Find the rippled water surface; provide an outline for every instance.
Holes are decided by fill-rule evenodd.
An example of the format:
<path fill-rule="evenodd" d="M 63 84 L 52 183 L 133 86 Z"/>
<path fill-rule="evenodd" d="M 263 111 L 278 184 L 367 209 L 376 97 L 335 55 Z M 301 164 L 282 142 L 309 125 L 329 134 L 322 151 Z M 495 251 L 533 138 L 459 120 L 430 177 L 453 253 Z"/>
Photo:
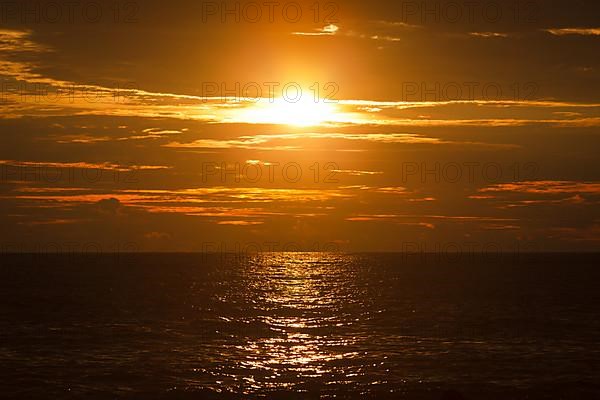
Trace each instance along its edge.
<path fill-rule="evenodd" d="M 2 395 L 16 398 L 237 398 L 244 395 L 289 398 L 363 398 L 440 399 L 443 390 L 458 390 L 468 399 L 599 399 L 600 277 L 598 256 L 551 255 L 500 259 L 487 257 L 464 260 L 391 254 L 361 254 L 275 253 L 250 256 L 177 254 L 80 256 L 70 255 L 3 255 L 0 273 L 0 350 Z"/>

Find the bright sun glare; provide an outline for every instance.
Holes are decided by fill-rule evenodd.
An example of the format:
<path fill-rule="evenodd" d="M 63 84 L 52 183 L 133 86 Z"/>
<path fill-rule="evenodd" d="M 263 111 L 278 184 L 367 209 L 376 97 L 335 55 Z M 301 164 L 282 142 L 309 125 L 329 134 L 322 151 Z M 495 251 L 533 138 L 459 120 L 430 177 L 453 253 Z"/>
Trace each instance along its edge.
<path fill-rule="evenodd" d="M 311 99 L 302 99 L 295 103 L 287 101 L 282 98 L 278 98 L 272 101 L 264 99 L 249 107 L 239 115 L 239 119 L 251 123 L 281 124 L 299 126 L 314 126 L 322 124 L 326 122 L 332 122 L 336 120 L 337 108 L 334 103 L 316 102 Z"/>

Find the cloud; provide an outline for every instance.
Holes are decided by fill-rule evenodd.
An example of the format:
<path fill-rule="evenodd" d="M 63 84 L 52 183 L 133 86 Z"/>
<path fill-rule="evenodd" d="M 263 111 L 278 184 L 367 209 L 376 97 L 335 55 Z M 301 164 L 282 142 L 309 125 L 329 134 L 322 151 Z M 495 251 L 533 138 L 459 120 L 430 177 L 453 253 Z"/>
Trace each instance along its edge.
<path fill-rule="evenodd" d="M 332 170 L 332 172 L 354 176 L 361 176 L 380 175 L 384 173 L 381 171 L 373 171 L 353 170 Z"/>
<path fill-rule="evenodd" d="M 85 219 L 55 219 L 51 218 L 49 219 L 39 220 L 20 222 L 18 224 L 29 226 L 34 226 L 55 225 L 79 224 L 81 223 L 89 221 Z"/>
<path fill-rule="evenodd" d="M 368 39 L 378 41 L 395 42 L 399 42 L 402 40 L 402 36 L 409 32 L 419 29 L 421 26 L 409 24 L 404 22 L 394 21 L 377 20 L 375 21 L 369 21 L 363 24 L 360 24 L 353 29 L 348 31 L 347 36 L 363 39 Z"/>
<path fill-rule="evenodd" d="M 373 35 L 368 37 L 373 40 L 377 40 L 393 42 L 397 42 L 402 40 L 401 38 L 397 37 L 387 36 Z"/>
<path fill-rule="evenodd" d="M 529 181 L 498 184 L 481 189 L 480 192 L 516 192 L 532 194 L 574 194 L 579 193 L 596 194 L 600 194 L 600 183 L 592 182 L 562 181 L 552 180 L 547 180 L 543 181 Z"/>
<path fill-rule="evenodd" d="M 516 230 L 521 229 L 521 227 L 517 225 L 513 225 L 493 224 L 487 224 L 489 225 L 484 225 L 481 227 L 485 230 Z"/>
<path fill-rule="evenodd" d="M 331 24 L 329 24 L 322 28 L 316 30 L 312 32 L 292 32 L 292 35 L 309 36 L 332 36 L 336 34 L 339 30 L 340 29 L 337 25 Z"/>
<path fill-rule="evenodd" d="M 107 142 L 115 139 L 109 136 L 93 136 L 85 134 L 73 134 L 71 135 L 62 135 L 52 138 L 58 143 L 65 144 L 69 143 L 90 144 L 102 142 Z"/>
<path fill-rule="evenodd" d="M 147 136 L 156 137 L 161 137 L 167 135 L 181 134 L 182 130 L 169 129 L 153 128 L 147 128 L 142 130 L 143 133 L 147 134 Z"/>
<path fill-rule="evenodd" d="M 469 35 L 471 36 L 483 38 L 505 38 L 509 37 L 509 34 L 505 33 L 495 32 L 470 32 Z"/>
<path fill-rule="evenodd" d="M 499 208 L 508 208 L 523 207 L 545 205 L 561 205 L 568 204 L 573 205 L 588 204 L 587 200 L 578 194 L 573 196 L 560 199 L 549 199 L 529 200 L 525 200 L 513 201 L 506 205 Z"/>
<path fill-rule="evenodd" d="M 251 204 L 272 203 L 276 204 L 291 203 L 325 202 L 329 200 L 353 197 L 353 195 L 338 189 L 291 189 L 248 187 L 220 187 L 211 187 L 165 190 L 142 189 L 138 190 L 131 190 L 127 189 L 93 193 L 91 188 L 17 188 L 10 195 L 0 196 L 1 198 L 51 204 L 57 207 L 81 204 L 98 204 L 102 206 L 117 204 L 141 209 L 151 212 L 182 213 L 190 215 L 221 216 L 232 216 L 275 215 L 279 212 L 239 206 L 244 203 Z"/>
<path fill-rule="evenodd" d="M 227 225 L 242 226 L 259 225 L 265 223 L 262 221 L 256 221 L 236 220 L 227 220 L 225 221 L 219 221 L 218 224 L 221 225 Z"/>
<path fill-rule="evenodd" d="M 553 28 L 549 29 L 545 29 L 544 31 L 556 36 L 576 35 L 589 36 L 600 36 L 600 28 Z"/>
<path fill-rule="evenodd" d="M 397 225 L 401 225 L 423 227 L 429 229 L 435 229 L 435 224 L 427 222 L 406 222 L 385 218 L 380 218 L 377 216 L 373 217 L 369 216 L 358 216 L 356 217 L 350 217 L 346 218 L 346 221 L 355 222 L 379 222 L 383 220 L 388 220 L 388 222 L 392 222 Z"/>
<path fill-rule="evenodd" d="M 501 206 L 499 208 L 509 209 L 510 208 L 548 205 L 557 206 L 562 205 L 571 206 L 597 204 L 600 202 L 600 183 L 590 182 L 544 180 L 546 181 L 528 181 L 498 184 L 479 189 L 479 193 L 487 193 L 484 195 L 478 195 L 468 196 L 472 199 L 487 200 L 500 202 Z"/>
<path fill-rule="evenodd" d="M 127 172 L 145 170 L 157 170 L 168 169 L 172 167 L 157 165 L 125 165 L 108 162 L 99 163 L 81 162 L 54 162 L 32 161 L 0 160 L 0 165 L 4 165 L 23 168 L 47 169 L 66 168 L 90 169 L 109 170 L 123 172 Z"/>
<path fill-rule="evenodd" d="M 393 29 L 399 28 L 405 30 L 412 30 L 416 29 L 421 28 L 421 26 L 399 21 L 376 20 L 374 21 L 370 21 L 370 24 L 382 26 L 389 28 L 395 28 Z"/>
<path fill-rule="evenodd" d="M 225 149 L 230 148 L 253 149 L 286 149 L 290 150 L 295 149 L 299 149 L 302 147 L 296 146 L 264 146 L 264 144 L 276 141 L 303 140 L 338 140 L 361 141 L 388 143 L 427 144 L 438 144 L 447 143 L 437 138 L 430 138 L 422 135 L 409 133 L 369 134 L 329 133 L 301 132 L 303 133 L 276 134 L 266 135 L 242 136 L 236 139 L 201 139 L 188 143 L 172 142 L 164 145 L 164 147 L 183 148 L 208 148 Z"/>
<path fill-rule="evenodd" d="M 554 227 L 547 230 L 550 237 L 558 238 L 558 239 L 569 242 L 590 242 L 595 244 L 600 243 L 600 224 L 598 221 L 594 221 L 590 226 L 582 227 Z"/>
<path fill-rule="evenodd" d="M 0 29 L 0 52 L 5 53 L 23 53 L 27 52 L 32 53 L 41 53 L 50 51 L 50 49 L 29 39 L 31 35 L 31 31 L 22 31 L 16 30 Z"/>
<path fill-rule="evenodd" d="M 331 36 L 335 35 L 353 38 L 364 39 L 369 39 L 379 41 L 397 42 L 403 40 L 394 34 L 399 28 L 403 30 L 411 29 L 415 29 L 416 26 L 398 22 L 373 21 L 353 28 L 341 30 L 339 26 L 332 24 L 326 26 L 322 28 L 307 32 L 292 32 L 292 35 L 305 36 Z"/>
<path fill-rule="evenodd" d="M 100 199 L 96 204 L 98 211 L 103 214 L 114 215 L 118 214 L 122 206 L 118 198 L 110 197 L 111 198 Z"/>
<path fill-rule="evenodd" d="M 252 99 L 252 101 L 205 97 L 172 93 L 151 92 L 128 86 L 118 88 L 60 80 L 47 77 L 37 72 L 41 69 L 26 57 L 22 61 L 6 60 L 0 61 L 1 75 L 7 77 L 7 81 L 15 84 L 3 88 L 2 118 L 20 118 L 26 116 L 95 116 L 188 119 L 211 123 L 228 124 L 236 123 L 285 125 L 289 123 L 288 118 L 272 118 L 284 112 L 297 113 L 292 107 L 288 110 L 285 106 L 281 109 L 268 98 Z M 440 99 L 436 101 L 416 101 L 400 96 L 403 100 L 389 101 L 377 101 L 366 99 L 346 99 L 327 105 L 327 111 L 319 121 L 320 125 L 343 126 L 355 125 L 445 127 L 460 126 L 491 126 L 496 127 L 537 125 L 551 125 L 559 127 L 600 127 L 599 104 L 548 100 L 532 100 Z M 10 54 L 20 48 L 30 51 L 47 51 L 43 46 L 38 46 L 30 40 L 30 32 L 2 30 L 0 55 Z M 180 133 L 177 129 L 148 128 L 142 134 L 116 139 L 121 140 L 159 138 Z M 396 40 L 397 36 L 381 29 L 391 29 L 388 23 L 371 22 L 372 29 L 380 29 L 364 36 L 384 40 Z M 91 137 L 87 135 L 65 135 L 59 139 L 63 143 L 92 143 L 107 141 L 106 137 Z M 249 146 L 255 147 L 255 143 L 234 142 L 228 143 L 217 142 L 207 139 L 196 147 L 227 148 Z M 328 25 L 320 30 L 320 34 L 337 35 L 340 31 L 336 25 Z M 427 116 L 422 113 L 414 115 L 413 110 L 427 107 Z M 397 25 L 391 24 L 393 29 L 412 29 L 401 24 Z M 33 90 L 41 85 L 49 95 L 40 95 L 39 89 Z M 266 119 L 257 119 L 256 115 L 269 115 Z M 477 118 L 473 117 L 473 108 L 477 109 Z M 556 114 L 570 112 L 579 114 Z M 493 34 L 488 31 L 478 34 Z"/>
<path fill-rule="evenodd" d="M 381 187 L 374 189 L 374 190 L 379 193 L 390 194 L 407 194 L 407 189 L 404 187 Z"/>
<path fill-rule="evenodd" d="M 437 215 L 414 215 L 392 214 L 363 214 L 346 218 L 346 220 L 353 221 L 378 221 L 401 222 L 407 219 L 414 219 L 422 221 L 425 220 L 434 220 L 461 222 L 511 222 L 518 221 L 518 219 L 512 218 L 505 218 L 489 216 L 459 216 Z"/>

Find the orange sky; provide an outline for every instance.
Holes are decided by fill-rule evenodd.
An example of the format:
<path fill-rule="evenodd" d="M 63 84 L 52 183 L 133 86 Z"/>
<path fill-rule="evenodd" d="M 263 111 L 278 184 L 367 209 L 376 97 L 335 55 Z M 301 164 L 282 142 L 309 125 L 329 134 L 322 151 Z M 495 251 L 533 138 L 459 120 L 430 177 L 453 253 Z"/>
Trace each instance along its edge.
<path fill-rule="evenodd" d="M 0 200 L 2 207 L 1 251 L 97 249 L 133 249 L 147 251 L 200 251 L 208 249 L 391 251 L 449 248 L 508 251 L 539 250 L 598 250 L 600 241 L 598 156 L 600 37 L 599 5 L 592 2 L 477 2 L 311 2 L 283 3 L 271 11 L 252 2 L 100 2 L 52 15 L 51 2 L 42 2 L 32 9 L 2 7 L 0 14 L 1 109 Z"/>

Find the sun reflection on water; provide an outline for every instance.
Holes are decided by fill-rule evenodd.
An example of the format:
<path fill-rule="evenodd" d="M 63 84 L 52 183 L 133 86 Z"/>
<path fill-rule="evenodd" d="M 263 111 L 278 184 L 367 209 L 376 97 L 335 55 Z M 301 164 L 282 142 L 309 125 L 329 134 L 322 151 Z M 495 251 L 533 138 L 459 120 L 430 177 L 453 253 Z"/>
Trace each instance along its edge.
<path fill-rule="evenodd" d="M 255 389 L 284 389 L 319 378 L 339 376 L 340 380 L 347 372 L 343 363 L 359 355 L 355 349 L 360 339 L 352 329 L 352 323 L 344 309 L 353 299 L 351 280 L 347 271 L 339 268 L 350 261 L 349 256 L 338 254 L 312 253 L 270 253 L 256 255 L 249 259 L 244 274 L 248 278 L 247 291 L 233 295 L 243 295 L 246 304 L 252 304 L 254 313 L 251 317 L 239 316 L 246 324 L 265 327 L 259 334 L 246 333 L 247 344 L 236 346 L 236 352 L 239 356 L 239 368 L 246 371 L 243 386 L 251 392 Z"/>

